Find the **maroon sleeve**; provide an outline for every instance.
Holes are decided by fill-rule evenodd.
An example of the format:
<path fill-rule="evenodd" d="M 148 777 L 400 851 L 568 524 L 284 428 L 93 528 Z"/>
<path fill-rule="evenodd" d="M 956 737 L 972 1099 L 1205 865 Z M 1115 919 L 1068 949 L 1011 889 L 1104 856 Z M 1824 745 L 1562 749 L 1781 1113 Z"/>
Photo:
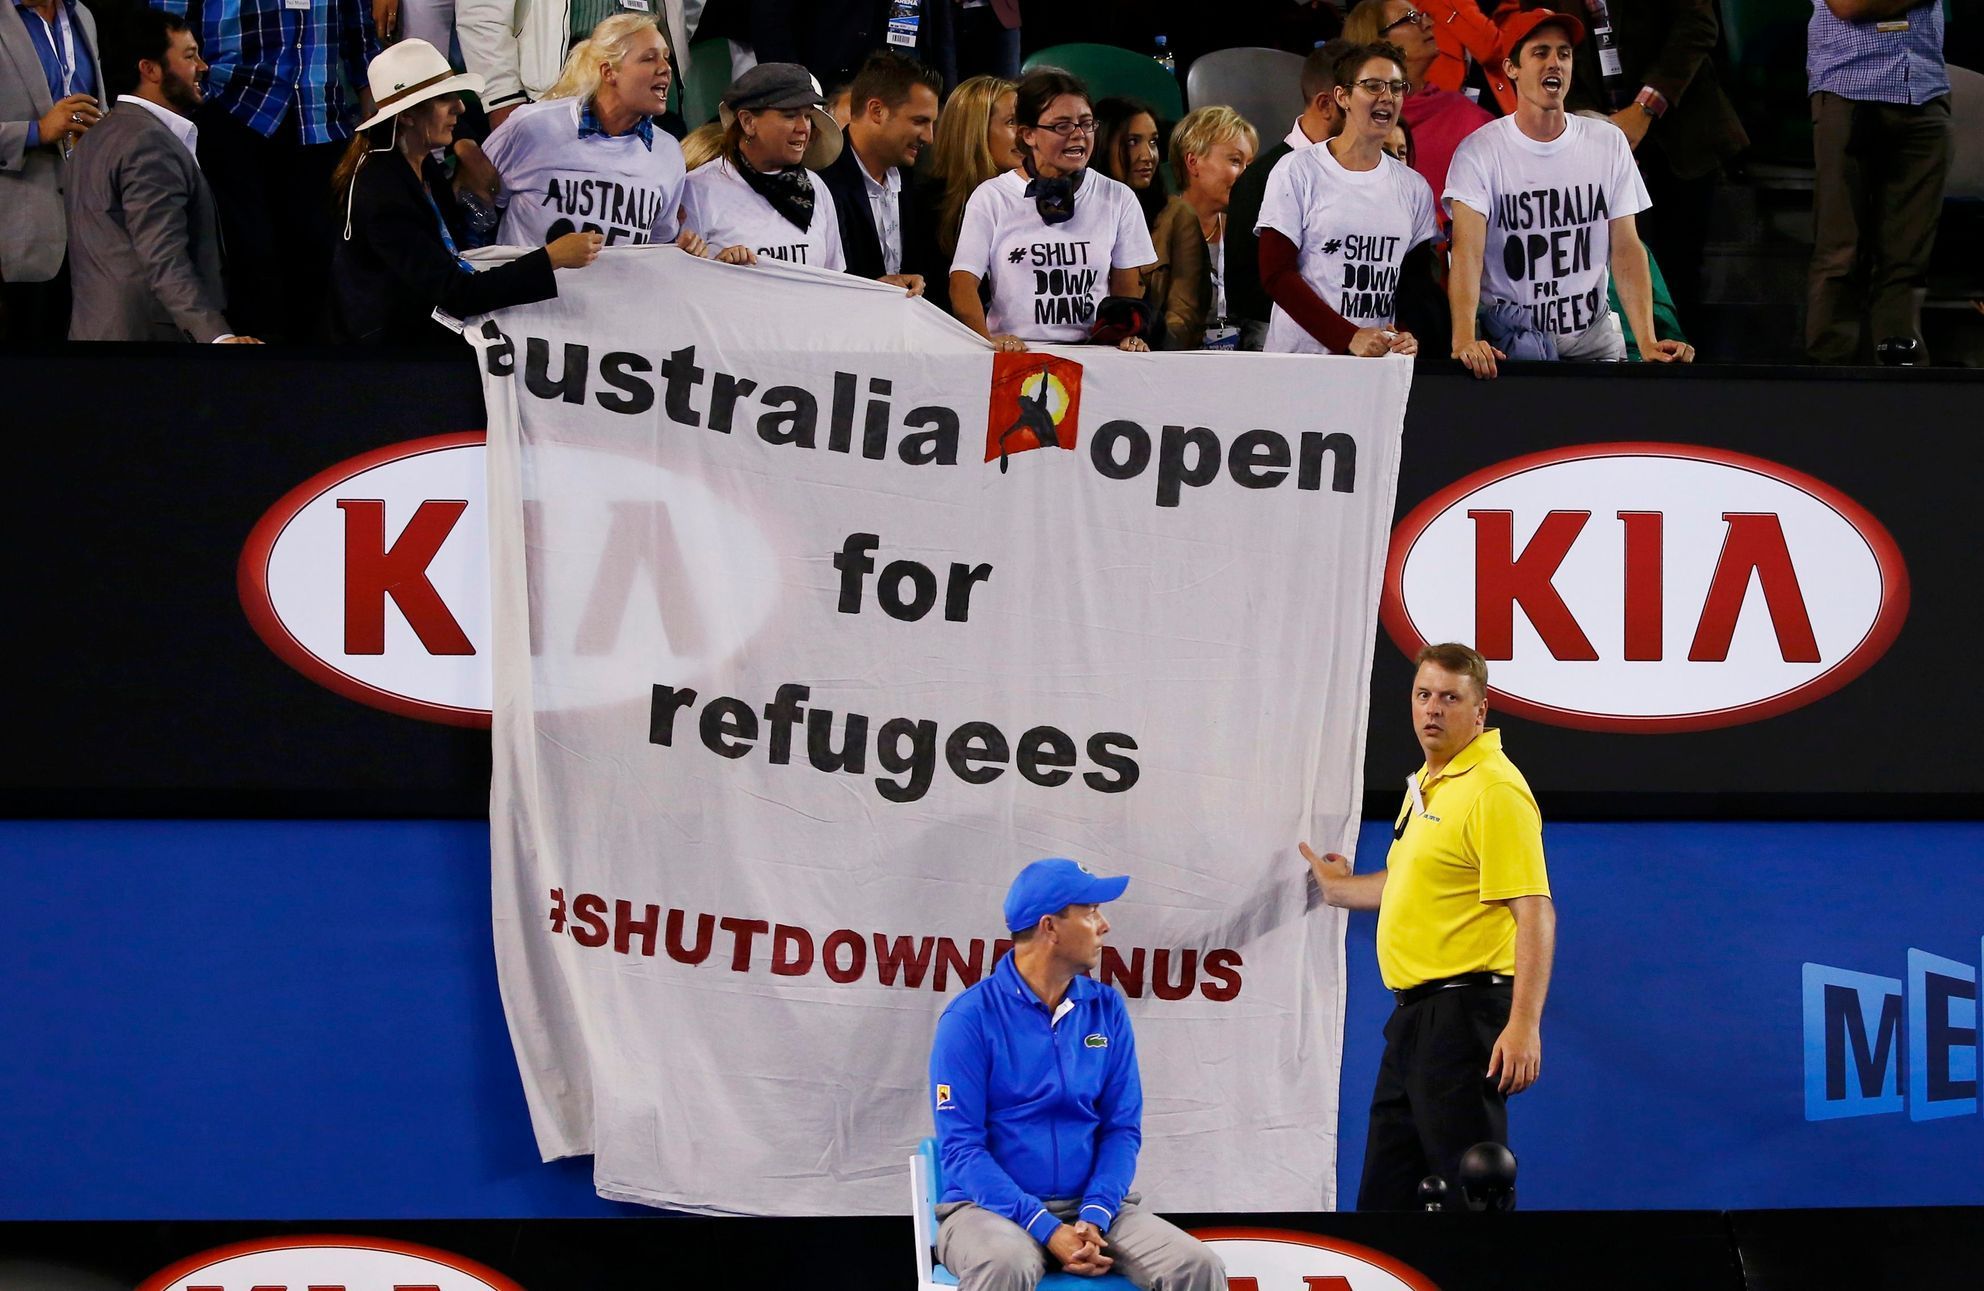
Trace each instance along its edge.
<path fill-rule="evenodd" d="M 1284 234 L 1271 228 L 1262 228 L 1258 242 L 1261 282 L 1265 291 L 1295 322 L 1333 353 L 1349 354 L 1352 339 L 1359 328 L 1329 306 L 1300 275 L 1298 249 Z"/>

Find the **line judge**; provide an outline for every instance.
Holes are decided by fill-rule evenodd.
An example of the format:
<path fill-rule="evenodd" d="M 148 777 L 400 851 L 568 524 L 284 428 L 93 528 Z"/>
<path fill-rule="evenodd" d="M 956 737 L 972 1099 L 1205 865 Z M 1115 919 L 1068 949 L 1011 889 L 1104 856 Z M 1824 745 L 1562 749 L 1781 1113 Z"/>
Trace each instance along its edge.
<path fill-rule="evenodd" d="M 1415 732 L 1427 761 L 1410 779 L 1384 871 L 1356 876 L 1348 859 L 1300 845 L 1330 906 L 1379 912 L 1376 949 L 1383 981 L 1397 998 L 1372 1099 L 1358 1209 L 1414 1209 L 1421 1179 L 1438 1174 L 1458 1198 L 1461 1154 L 1478 1142 L 1507 1143 L 1506 1099 L 1531 1087 L 1541 1072 L 1540 1024 L 1554 952 L 1555 916 L 1545 868 L 1540 813 L 1525 779 L 1502 751 L 1500 730 L 1485 729 L 1487 664 L 1473 648 L 1450 642 L 1419 651 L 1410 702 Z"/>

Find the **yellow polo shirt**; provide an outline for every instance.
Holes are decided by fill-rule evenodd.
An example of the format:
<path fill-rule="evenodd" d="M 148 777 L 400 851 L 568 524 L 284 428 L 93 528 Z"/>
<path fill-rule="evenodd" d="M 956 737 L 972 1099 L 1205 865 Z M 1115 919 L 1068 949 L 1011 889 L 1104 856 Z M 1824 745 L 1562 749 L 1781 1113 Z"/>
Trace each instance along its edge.
<path fill-rule="evenodd" d="M 1428 981 L 1478 971 L 1514 974 L 1516 922 L 1504 902 L 1515 897 L 1550 894 L 1543 853 L 1540 812 L 1526 780 L 1502 751 L 1500 729 L 1488 729 L 1467 744 L 1439 776 L 1428 779 L 1424 763 L 1416 775 L 1420 804 L 1408 793 L 1387 859 L 1388 874 L 1379 912 L 1376 948 L 1383 981 L 1390 990 L 1404 990 Z"/>

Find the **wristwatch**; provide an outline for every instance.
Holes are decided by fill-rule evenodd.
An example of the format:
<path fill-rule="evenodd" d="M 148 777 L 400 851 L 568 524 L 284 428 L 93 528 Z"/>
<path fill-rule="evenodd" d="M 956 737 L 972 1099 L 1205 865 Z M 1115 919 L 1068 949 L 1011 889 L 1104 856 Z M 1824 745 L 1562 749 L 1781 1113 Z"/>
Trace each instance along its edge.
<path fill-rule="evenodd" d="M 1642 87 L 1634 101 L 1647 116 L 1656 120 L 1663 116 L 1668 107 L 1668 102 L 1662 94 L 1651 86 L 1647 85 Z"/>

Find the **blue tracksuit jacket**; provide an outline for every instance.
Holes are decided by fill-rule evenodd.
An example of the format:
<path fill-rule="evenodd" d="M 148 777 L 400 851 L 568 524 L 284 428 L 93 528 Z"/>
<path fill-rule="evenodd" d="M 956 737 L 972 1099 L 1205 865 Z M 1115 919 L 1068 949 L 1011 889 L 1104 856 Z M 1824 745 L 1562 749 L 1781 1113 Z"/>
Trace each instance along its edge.
<path fill-rule="evenodd" d="M 1046 1209 L 1041 1199 L 1082 1199 L 1081 1217 L 1106 1232 L 1131 1185 L 1141 1144 L 1142 1095 L 1133 1032 L 1122 995 L 1087 977 L 1074 978 L 1055 1019 L 1021 976 L 1008 953 L 990 974 L 950 1004 L 938 1022 L 930 1063 L 934 1123 L 945 1185 L 940 1202 L 969 1201 L 1011 1220 L 1044 1243 L 1061 1221 Z"/>

